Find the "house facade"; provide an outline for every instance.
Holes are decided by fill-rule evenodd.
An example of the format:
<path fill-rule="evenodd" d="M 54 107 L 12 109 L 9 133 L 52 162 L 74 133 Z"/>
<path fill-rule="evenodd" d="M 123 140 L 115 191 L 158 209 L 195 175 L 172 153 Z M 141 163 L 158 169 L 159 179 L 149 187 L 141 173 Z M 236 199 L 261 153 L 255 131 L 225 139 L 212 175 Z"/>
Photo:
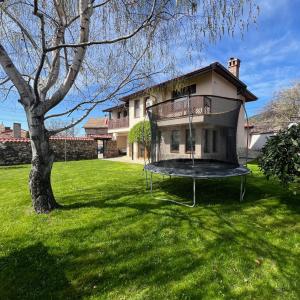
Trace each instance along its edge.
<path fill-rule="evenodd" d="M 208 66 L 176 78 L 169 80 L 127 96 L 120 99 L 121 105 L 104 110 L 109 113 L 108 128 L 108 133 L 112 134 L 113 138 L 117 143 L 117 147 L 133 159 L 143 158 L 145 152 L 142 145 L 136 143 L 131 146 L 128 142 L 128 134 L 130 130 L 135 124 L 148 118 L 146 108 L 157 103 L 161 103 L 160 119 L 161 137 L 163 141 L 163 150 L 167 157 L 172 158 L 190 156 L 191 148 L 191 144 L 188 138 L 188 118 L 184 111 L 186 109 L 187 95 L 190 95 L 190 99 L 194 110 L 198 112 L 193 118 L 193 141 L 195 156 L 201 158 L 212 158 L 214 151 L 223 151 L 222 144 L 222 133 L 217 129 L 210 126 L 204 120 L 206 114 L 229 110 L 233 102 L 232 99 L 239 99 L 244 103 L 257 100 L 257 97 L 248 90 L 246 84 L 239 79 L 240 60 L 235 58 L 231 58 L 228 63 L 228 68 L 226 68 L 218 62 L 213 63 Z M 238 118 L 237 139 L 237 146 L 239 153 L 246 149 L 244 123 L 245 125 L 245 114 L 242 107 Z"/>
<path fill-rule="evenodd" d="M 103 117 L 105 118 L 89 118 L 87 122 L 85 123 L 83 127 L 85 131 L 85 133 L 87 137 L 91 136 L 100 135 L 107 135 L 108 133 L 108 122 L 107 118 Z"/>

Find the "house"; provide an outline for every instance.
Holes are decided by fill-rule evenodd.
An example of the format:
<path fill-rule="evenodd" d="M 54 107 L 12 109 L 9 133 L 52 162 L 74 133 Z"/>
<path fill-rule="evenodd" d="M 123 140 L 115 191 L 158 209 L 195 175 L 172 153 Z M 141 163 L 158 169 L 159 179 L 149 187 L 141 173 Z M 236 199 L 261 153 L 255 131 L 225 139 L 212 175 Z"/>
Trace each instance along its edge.
<path fill-rule="evenodd" d="M 101 118 L 89 118 L 88 120 L 83 127 L 85 131 L 86 136 L 94 139 L 97 140 L 98 154 L 98 158 L 102 158 L 103 156 L 104 149 L 107 142 L 107 141 L 111 140 L 112 136 L 112 135 L 108 134 L 108 119 L 105 117 Z"/>
<path fill-rule="evenodd" d="M 29 137 L 29 132 L 25 130 L 22 129 L 20 123 L 13 123 L 13 128 L 8 127 L 1 123 L 0 126 L 0 138 L 25 138 Z"/>
<path fill-rule="evenodd" d="M 211 103 L 206 103 L 199 101 L 199 110 L 204 116 L 207 111 L 211 112 L 217 107 L 226 107 L 228 104 L 227 98 L 241 99 L 243 103 L 257 100 L 256 96 L 248 90 L 246 84 L 239 79 L 240 60 L 236 58 L 230 58 L 228 64 L 228 68 L 217 62 L 215 62 L 205 67 L 186 74 L 139 91 L 124 97 L 120 99 L 120 105 L 109 108 L 103 111 L 109 113 L 108 128 L 108 133 L 112 134 L 117 143 L 117 147 L 128 154 L 126 155 L 134 159 L 144 158 L 144 151 L 143 146 L 135 143 L 131 146 L 128 142 L 128 134 L 131 128 L 140 121 L 147 119 L 146 107 L 157 103 L 166 102 L 166 110 L 170 114 L 170 109 L 174 109 L 174 104 L 181 96 L 180 101 L 188 101 L 184 96 L 188 95 L 201 95 L 220 96 Z M 188 118 L 184 118 L 173 111 L 174 117 L 170 120 L 165 120 L 164 129 L 161 133 L 166 144 L 165 151 L 173 155 L 176 151 L 181 157 L 185 154 L 188 154 L 189 143 L 187 141 Z M 203 119 L 199 118 L 197 122 L 195 118 L 192 123 L 195 124 L 195 155 L 201 158 L 205 148 L 208 151 L 208 142 L 211 146 L 212 142 L 206 139 L 216 139 L 218 132 L 210 132 L 210 128 L 206 130 L 207 134 L 203 135 Z M 238 120 L 237 137 L 237 145 L 238 151 L 242 153 L 246 148 L 246 142 L 244 125 L 245 121 L 244 111 L 241 109 Z"/>
<path fill-rule="evenodd" d="M 89 118 L 88 120 L 83 127 L 85 129 L 85 133 L 87 137 L 97 135 L 107 135 L 108 133 L 108 119 L 105 117 L 101 118 Z"/>

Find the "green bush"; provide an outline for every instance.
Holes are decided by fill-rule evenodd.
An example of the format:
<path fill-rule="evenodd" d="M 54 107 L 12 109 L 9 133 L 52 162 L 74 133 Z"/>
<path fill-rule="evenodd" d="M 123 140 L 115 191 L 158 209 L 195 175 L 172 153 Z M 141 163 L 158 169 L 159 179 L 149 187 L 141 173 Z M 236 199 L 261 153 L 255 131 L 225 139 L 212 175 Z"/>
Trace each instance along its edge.
<path fill-rule="evenodd" d="M 288 129 L 279 131 L 278 134 L 270 138 L 262 149 L 262 154 L 259 160 L 259 166 L 268 179 L 271 177 L 275 177 L 279 179 L 284 185 L 288 185 L 289 183 L 294 181 L 296 178 L 300 176 L 300 125 L 294 125 Z"/>
<path fill-rule="evenodd" d="M 145 145 L 145 147 L 149 149 L 151 142 L 151 135 L 150 122 L 148 121 L 142 121 L 133 126 L 129 133 L 128 138 L 129 142 L 132 143 L 137 142 L 137 143 Z"/>

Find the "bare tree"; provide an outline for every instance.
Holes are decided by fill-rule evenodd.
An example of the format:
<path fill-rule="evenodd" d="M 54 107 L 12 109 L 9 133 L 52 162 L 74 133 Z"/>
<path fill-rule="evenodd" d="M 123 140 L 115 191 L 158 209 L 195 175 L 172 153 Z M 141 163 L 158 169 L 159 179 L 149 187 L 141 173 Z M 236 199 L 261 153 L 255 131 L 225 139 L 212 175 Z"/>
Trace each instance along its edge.
<path fill-rule="evenodd" d="M 300 121 L 300 82 L 295 82 L 292 86 L 282 89 L 276 92 L 272 100 L 263 108 L 261 113 L 257 116 L 252 119 L 252 123 L 259 129 L 266 130 L 272 130 L 276 129 L 287 128 L 289 124 L 294 122 L 299 123 Z"/>
<path fill-rule="evenodd" d="M 34 208 L 37 213 L 48 212 L 59 206 L 54 197 L 51 185 L 51 172 L 54 156 L 49 144 L 49 137 L 74 126 L 80 122 L 98 105 L 106 101 L 116 101 L 119 96 L 135 90 L 159 72 L 171 72 L 175 60 L 172 53 L 181 47 L 185 50 L 186 55 L 201 51 L 205 43 L 215 41 L 225 34 L 233 34 L 238 31 L 242 33 L 250 22 L 255 21 L 257 13 L 255 5 L 252 0 L 205 0 L 201 1 L 183 0 L 60 0 L 45 1 L 39 0 L 7 0 L 0 4 L 0 66 L 1 89 L 5 96 L 9 93 L 17 93 L 26 114 L 30 135 L 32 151 L 32 168 L 30 173 L 29 184 Z M 71 117 L 75 114 L 82 113 L 76 120 L 62 127 L 51 130 L 45 126 L 45 120 L 60 117 Z"/>
<path fill-rule="evenodd" d="M 49 119 L 49 121 L 45 123 L 46 126 L 48 131 L 58 131 L 58 133 L 54 135 L 57 137 L 74 137 L 78 136 L 79 132 L 78 128 L 76 126 L 60 131 L 61 128 L 68 127 L 68 125 L 69 125 L 67 121 L 60 119 Z"/>

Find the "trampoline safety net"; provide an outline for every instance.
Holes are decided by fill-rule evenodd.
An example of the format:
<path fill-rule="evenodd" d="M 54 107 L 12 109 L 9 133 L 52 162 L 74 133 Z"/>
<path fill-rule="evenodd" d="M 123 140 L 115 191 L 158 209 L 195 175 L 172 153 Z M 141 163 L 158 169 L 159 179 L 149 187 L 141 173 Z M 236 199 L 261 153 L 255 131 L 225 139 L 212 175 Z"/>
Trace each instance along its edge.
<path fill-rule="evenodd" d="M 181 160 L 190 160 L 195 163 L 200 160 L 209 161 L 215 161 L 238 165 L 237 148 L 236 140 L 238 119 L 242 103 L 241 100 L 215 96 L 195 95 L 170 100 L 155 104 L 147 108 L 148 115 L 151 127 L 151 163 L 168 160 L 168 166 L 172 161 L 177 162 Z"/>

